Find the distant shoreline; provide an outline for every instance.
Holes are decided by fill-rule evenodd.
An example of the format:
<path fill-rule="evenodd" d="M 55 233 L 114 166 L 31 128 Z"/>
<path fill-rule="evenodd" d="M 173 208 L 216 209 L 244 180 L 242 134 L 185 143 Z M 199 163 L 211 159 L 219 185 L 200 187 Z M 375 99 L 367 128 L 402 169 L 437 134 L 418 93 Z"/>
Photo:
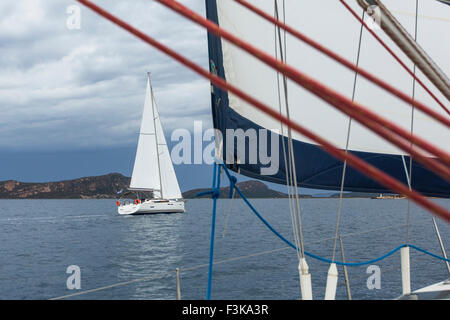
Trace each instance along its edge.
<path fill-rule="evenodd" d="M 96 197 L 90 198 L 0 198 L 0 202 L 2 200 L 116 200 L 120 198 L 116 197 L 104 198 Z M 342 197 L 347 200 L 352 199 L 361 199 L 382 200 L 404 200 L 407 198 L 383 198 L 379 199 L 370 197 Z M 307 200 L 334 199 L 338 201 L 339 197 L 318 197 L 312 196 L 314 197 L 301 197 L 300 200 Z M 203 197 L 201 198 L 183 198 L 187 201 L 192 200 L 205 200 L 212 199 L 209 197 Z M 269 200 L 288 199 L 286 198 L 262 198 L 248 197 L 248 199 L 265 199 Z M 229 197 L 224 197 L 219 200 L 225 200 L 230 199 Z M 441 199 L 441 198 L 432 198 L 425 197 L 431 199 Z M 443 200 L 448 198 L 442 198 Z"/>
<path fill-rule="evenodd" d="M 13 180 L 4 181 L 0 181 L 0 199 L 20 200 L 21 199 L 45 199 L 49 200 L 74 199 L 116 199 L 121 196 L 117 193 L 121 190 L 127 190 L 131 179 L 119 173 L 111 173 L 109 174 L 100 176 L 84 177 L 76 179 L 52 182 L 34 183 L 21 182 Z M 267 185 L 260 181 L 254 180 L 248 180 L 236 184 L 247 198 L 258 199 L 278 199 L 289 198 L 288 194 L 271 189 Z M 353 198 L 362 198 L 369 199 L 379 198 L 380 193 L 345 192 L 342 197 L 346 199 Z M 299 198 L 306 199 L 334 199 L 339 198 L 339 192 L 324 196 L 320 195 L 301 194 Z M 208 188 L 200 188 L 186 191 L 182 194 L 185 199 L 195 199 L 197 194 L 209 190 Z M 229 198 L 229 186 L 220 189 L 220 198 Z M 393 194 L 383 194 L 382 199 L 400 199 L 404 198 Z M 211 196 L 206 195 L 199 198 L 208 198 Z M 240 197 L 235 194 L 236 199 Z"/>

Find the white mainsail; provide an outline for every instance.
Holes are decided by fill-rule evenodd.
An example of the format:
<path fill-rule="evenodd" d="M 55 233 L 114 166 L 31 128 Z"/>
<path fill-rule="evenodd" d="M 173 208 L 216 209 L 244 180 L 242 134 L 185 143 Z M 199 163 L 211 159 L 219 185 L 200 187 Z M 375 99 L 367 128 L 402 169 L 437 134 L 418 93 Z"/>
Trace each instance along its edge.
<path fill-rule="evenodd" d="M 150 190 L 154 191 L 154 195 L 159 198 L 170 199 L 178 199 L 182 197 L 167 145 L 151 87 L 149 78 L 147 84 L 145 101 L 136 156 L 130 185 L 130 189 L 135 190 Z"/>

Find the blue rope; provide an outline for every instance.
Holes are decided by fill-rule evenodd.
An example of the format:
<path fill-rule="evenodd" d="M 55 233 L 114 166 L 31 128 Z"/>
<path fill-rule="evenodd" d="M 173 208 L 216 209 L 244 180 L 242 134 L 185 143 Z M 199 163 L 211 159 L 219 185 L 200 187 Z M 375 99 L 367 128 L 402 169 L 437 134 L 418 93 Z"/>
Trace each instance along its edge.
<path fill-rule="evenodd" d="M 220 194 L 220 190 L 214 187 L 212 189 L 208 191 L 204 191 L 196 194 L 194 197 L 195 198 L 196 198 L 207 195 L 211 195 L 212 198 L 219 198 Z"/>
<path fill-rule="evenodd" d="M 416 246 L 409 244 L 408 246 L 414 249 L 423 253 L 431 256 L 438 259 L 448 262 L 450 262 L 450 259 L 447 259 L 443 257 L 432 253 Z"/>
<path fill-rule="evenodd" d="M 208 275 L 207 294 L 206 299 L 210 301 L 211 297 L 212 278 L 213 268 L 214 244 L 215 230 L 216 216 L 217 200 L 220 196 L 220 171 L 219 166 L 223 167 L 226 174 L 230 182 L 230 199 L 234 189 L 241 197 L 247 205 L 260 220 L 279 238 L 291 247 L 297 249 L 295 245 L 284 237 L 276 230 L 264 219 L 236 185 L 237 179 L 235 176 L 231 175 L 228 169 L 223 162 L 217 162 L 220 164 L 214 163 L 213 172 L 213 181 L 211 190 L 200 193 L 194 196 L 197 197 L 204 195 L 211 195 L 213 201 L 211 231 L 210 245 L 209 266 Z M 410 244 L 404 244 L 395 248 L 384 255 L 368 261 L 354 263 L 335 261 L 321 257 L 306 251 L 304 251 L 305 255 L 320 261 L 327 263 L 334 263 L 343 266 L 363 266 L 377 262 L 387 258 L 404 247 L 410 247 L 418 251 L 444 261 L 450 262 L 450 260 L 421 248 Z"/>
<path fill-rule="evenodd" d="M 211 194 L 213 199 L 212 218 L 211 228 L 210 245 L 209 265 L 208 276 L 207 292 L 206 299 L 210 301 L 211 295 L 212 280 L 213 266 L 214 244 L 215 230 L 216 214 L 217 200 L 220 195 L 220 172 L 216 163 L 214 163 L 213 173 L 213 177 L 212 190 L 205 193 L 206 194 Z"/>
<path fill-rule="evenodd" d="M 234 176 L 229 176 L 230 181 L 229 198 L 231 199 L 233 196 L 233 190 L 235 189 L 235 185 L 237 182 L 237 178 Z"/>
<path fill-rule="evenodd" d="M 347 266 L 361 266 L 375 263 L 376 262 L 380 261 L 390 256 L 401 249 L 402 248 L 408 246 L 405 244 L 403 244 L 394 249 L 382 256 L 368 261 L 356 263 L 350 263 L 346 262 L 346 263 L 338 261 L 335 261 L 321 257 L 305 251 L 305 254 L 317 260 L 329 263 L 334 263 L 338 265 Z"/>
<path fill-rule="evenodd" d="M 317 260 L 328 263 L 336 263 L 337 265 L 348 266 L 361 266 L 375 263 L 384 259 L 392 255 L 396 252 L 400 250 L 401 248 L 409 246 L 410 247 L 421 252 L 444 261 L 450 262 L 450 260 L 432 253 L 416 246 L 409 244 L 403 244 L 392 250 L 382 256 L 368 261 L 362 262 L 353 263 L 337 261 L 333 261 L 329 259 L 321 257 L 306 251 L 304 253 L 308 256 Z M 230 174 L 228 169 L 224 163 L 220 161 L 220 166 L 222 166 L 227 176 L 230 181 L 230 195 L 232 192 L 233 187 L 247 205 L 260 220 L 278 237 L 292 248 L 297 249 L 295 245 L 284 237 L 269 224 L 259 213 L 248 200 L 238 187 L 235 185 L 237 180 L 236 177 Z"/>

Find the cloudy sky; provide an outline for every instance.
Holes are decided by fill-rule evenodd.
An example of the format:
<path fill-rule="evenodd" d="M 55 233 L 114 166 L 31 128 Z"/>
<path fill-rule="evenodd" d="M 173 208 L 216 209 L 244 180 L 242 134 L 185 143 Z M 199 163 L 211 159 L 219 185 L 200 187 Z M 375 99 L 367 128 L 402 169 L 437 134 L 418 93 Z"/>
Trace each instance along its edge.
<path fill-rule="evenodd" d="M 0 180 L 15 179 L 22 181 L 50 181 L 116 172 L 131 175 L 143 105 L 147 71 L 152 72 L 152 82 L 161 117 L 167 136 L 176 128 L 193 129 L 194 120 L 202 120 L 205 129 L 211 126 L 209 83 L 179 64 L 72 0 L 22 0 L 0 2 Z M 203 66 L 208 67 L 206 31 L 151 0 L 116 1 L 110 0 L 95 0 L 97 4 Z M 188 168 L 176 167 L 182 189 L 208 185 L 210 169 L 204 166 L 192 166 Z M 413 26 L 414 1 L 402 0 L 407 6 L 398 6 L 396 13 L 409 27 Z M 439 11 L 448 9 L 444 4 L 431 13 L 433 17 L 421 16 L 422 21 L 449 21 L 449 15 Z M 80 29 L 68 28 L 68 19 L 74 16 L 69 7 L 76 5 L 80 10 Z M 204 0 L 182 0 L 185 5 L 204 15 Z M 426 40 L 444 44 L 441 32 L 422 38 Z M 323 23 L 323 35 L 327 34 L 333 17 Z M 436 53 L 448 57 L 448 49 L 443 49 Z M 318 20 L 304 12 L 304 19 Z M 422 0 L 421 3 L 436 2 L 433 0 Z"/>
<path fill-rule="evenodd" d="M 2 113 L 0 121 L 0 147 L 8 149 L 28 149 L 49 150 L 116 146 L 126 146 L 136 141 L 136 130 L 139 126 L 145 89 L 147 71 L 152 72 L 154 88 L 164 125 L 168 131 L 194 118 L 207 121 L 209 101 L 207 81 L 201 79 L 147 45 L 81 6 L 81 24 L 79 30 L 68 28 L 67 21 L 72 15 L 66 12 L 76 1 L 44 0 L 23 0 L 19 1 L 2 1 L 0 5 L 0 35 L 1 51 L 0 102 Z M 131 1 L 96 1 L 102 6 L 149 34 L 201 64 L 207 61 L 206 33 L 158 4 L 147 0 Z M 184 1 L 199 12 L 203 11 L 203 0 Z"/>
<path fill-rule="evenodd" d="M 209 83 L 188 70 L 74 1 L 46 0 L 0 1 L 0 151 L 0 180 L 13 179 L 29 181 L 41 181 L 70 178 L 118 171 L 130 176 L 136 145 L 144 99 L 147 71 L 152 72 L 152 81 L 162 121 L 168 134 L 175 128 L 193 129 L 193 120 L 202 120 L 205 127 L 211 127 Z M 96 1 L 96 3 L 200 64 L 207 67 L 207 51 L 206 32 L 152 1 L 146 0 L 127 1 Z M 79 6 L 81 21 L 79 29 L 68 27 L 68 20 L 73 16 L 72 5 Z M 182 1 L 200 13 L 204 14 L 204 2 L 196 0 Z"/>

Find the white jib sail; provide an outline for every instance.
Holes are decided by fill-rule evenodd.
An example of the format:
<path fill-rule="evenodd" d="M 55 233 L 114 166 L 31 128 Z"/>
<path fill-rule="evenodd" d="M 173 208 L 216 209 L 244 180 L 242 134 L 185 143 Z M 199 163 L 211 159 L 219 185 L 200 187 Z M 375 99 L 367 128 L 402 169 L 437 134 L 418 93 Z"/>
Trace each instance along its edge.
<path fill-rule="evenodd" d="M 159 159 L 161 180 L 162 188 L 162 197 L 165 199 L 177 199 L 182 198 L 182 196 L 175 172 L 167 145 L 159 115 L 157 107 L 154 101 L 154 110 L 156 130 L 157 141 L 158 145 Z"/>

